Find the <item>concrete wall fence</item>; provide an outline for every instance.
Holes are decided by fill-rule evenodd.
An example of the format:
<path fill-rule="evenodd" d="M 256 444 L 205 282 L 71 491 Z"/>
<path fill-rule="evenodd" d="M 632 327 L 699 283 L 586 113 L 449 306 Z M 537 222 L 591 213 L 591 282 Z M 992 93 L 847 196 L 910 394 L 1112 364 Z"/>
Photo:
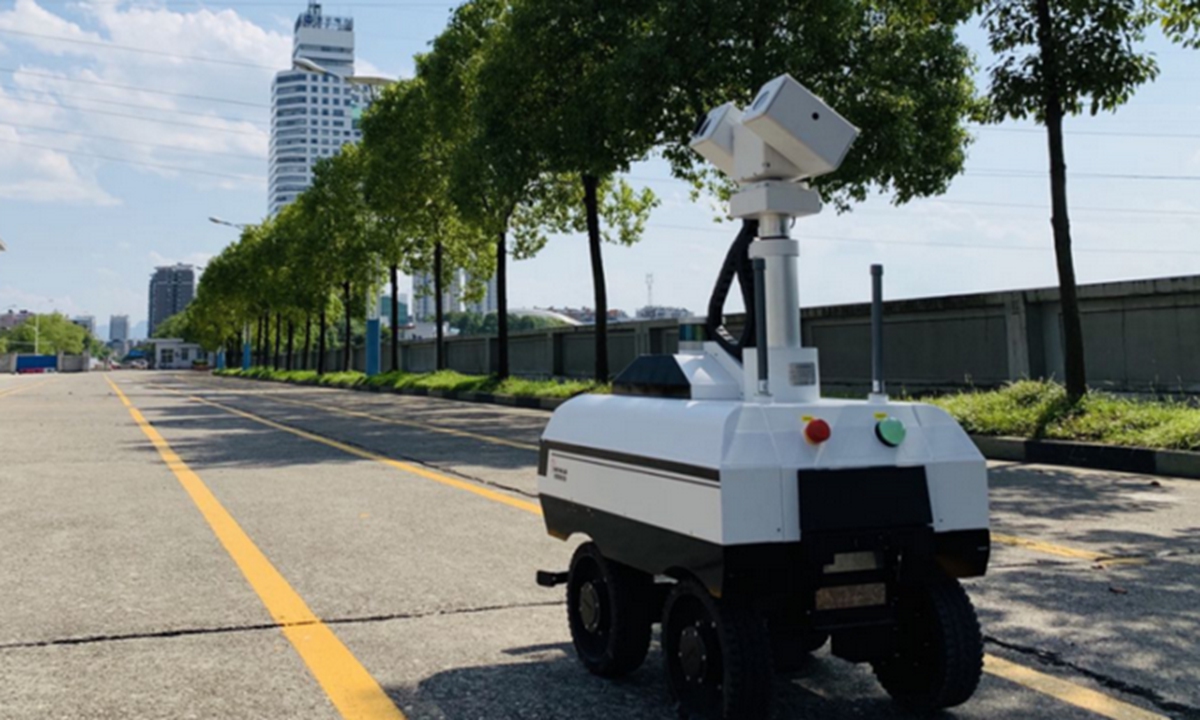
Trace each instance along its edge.
<path fill-rule="evenodd" d="M 16 373 L 22 363 L 21 358 L 48 358 L 52 364 L 48 368 L 60 373 L 85 372 L 89 371 L 91 363 L 90 353 L 85 353 L 81 355 L 69 355 L 59 352 L 54 360 L 54 356 L 36 355 L 24 353 L 16 353 L 0 354 L 0 374 L 9 373 Z"/>
<path fill-rule="evenodd" d="M 1057 288 L 1035 289 L 890 301 L 884 304 L 885 377 L 892 391 L 952 390 L 969 387 L 992 387 L 1021 378 L 1063 378 L 1061 310 Z M 1161 393 L 1200 393 L 1200 275 L 1080 286 L 1080 295 L 1089 385 L 1118 392 Z M 870 357 L 869 304 L 803 308 L 802 329 L 805 344 L 819 348 L 823 384 L 830 389 L 862 390 L 869 385 Z M 510 337 L 510 368 L 515 375 L 531 377 L 591 378 L 594 368 L 594 327 L 584 326 L 515 333 Z M 677 352 L 678 326 L 675 320 L 660 320 L 609 325 L 609 366 L 615 374 L 641 354 Z M 495 337 L 452 337 L 446 340 L 447 368 L 470 374 L 495 372 L 497 352 Z M 408 372 L 429 372 L 435 368 L 434 340 L 403 341 L 399 365 Z M 328 353 L 327 369 L 341 370 L 341 353 Z M 354 352 L 352 367 L 361 370 L 366 364 L 361 347 Z M 383 343 L 383 370 L 392 370 L 389 344 Z M 737 332 L 742 316 L 729 316 L 726 323 Z"/>

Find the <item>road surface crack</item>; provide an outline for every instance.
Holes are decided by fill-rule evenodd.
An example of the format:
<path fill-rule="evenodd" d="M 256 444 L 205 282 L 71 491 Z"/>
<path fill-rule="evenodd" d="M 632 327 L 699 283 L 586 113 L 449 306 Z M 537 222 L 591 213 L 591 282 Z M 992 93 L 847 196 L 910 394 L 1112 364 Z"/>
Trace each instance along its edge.
<path fill-rule="evenodd" d="M 1037 659 L 1042 664 L 1070 670 L 1089 678 L 1107 688 L 1144 699 L 1164 711 L 1171 713 L 1181 720 L 1200 720 L 1200 708 L 1169 700 L 1153 689 L 1127 682 L 1081 666 L 1064 658 L 1058 653 L 1009 642 L 990 636 L 984 636 L 984 642 Z"/>
<path fill-rule="evenodd" d="M 319 621 L 303 621 L 291 623 L 265 623 L 199 628 L 187 628 L 147 632 L 82 636 L 47 640 L 16 642 L 0 644 L 0 652 L 9 650 L 99 644 L 116 642 L 255 632 L 292 627 L 302 627 L 315 624 Z M 561 606 L 565 603 L 561 600 L 470 607 L 422 612 L 381 614 L 377 615 L 324 619 L 320 621 L 327 625 L 350 625 L 376 623 L 400 620 L 428 619 L 437 617 L 475 614 L 515 609 Z"/>

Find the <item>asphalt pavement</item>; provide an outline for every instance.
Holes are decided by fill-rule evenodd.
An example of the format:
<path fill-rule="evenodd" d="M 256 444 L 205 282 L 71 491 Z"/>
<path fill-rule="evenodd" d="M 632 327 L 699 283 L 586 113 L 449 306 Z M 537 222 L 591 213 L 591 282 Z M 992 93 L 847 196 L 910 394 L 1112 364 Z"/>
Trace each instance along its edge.
<path fill-rule="evenodd" d="M 656 644 L 643 668 L 617 683 L 590 676 L 574 659 L 560 590 L 534 585 L 535 569 L 564 569 L 573 547 L 548 537 L 536 509 L 536 443 L 549 413 L 434 399 L 308 388 L 180 373 L 122 372 L 0 379 L 0 718 L 557 718 L 673 718 Z M 1032 465 L 994 464 L 991 470 L 994 550 L 989 576 L 968 582 L 988 639 L 988 670 L 976 696 L 946 718 L 1200 718 L 1200 482 Z M 777 679 L 777 718 L 903 718 L 865 668 L 840 661 L 823 650 L 796 675 Z"/>

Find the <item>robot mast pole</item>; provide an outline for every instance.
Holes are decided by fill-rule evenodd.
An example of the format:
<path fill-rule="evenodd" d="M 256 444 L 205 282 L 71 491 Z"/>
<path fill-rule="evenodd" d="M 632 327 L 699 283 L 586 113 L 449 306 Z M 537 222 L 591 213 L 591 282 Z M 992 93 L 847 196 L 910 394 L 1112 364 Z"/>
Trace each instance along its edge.
<path fill-rule="evenodd" d="M 759 217 L 759 239 L 751 246 L 750 256 L 765 259 L 767 348 L 801 348 L 801 322 L 799 304 L 797 261 L 799 250 L 798 242 L 789 237 L 790 216 L 776 213 L 765 213 Z"/>

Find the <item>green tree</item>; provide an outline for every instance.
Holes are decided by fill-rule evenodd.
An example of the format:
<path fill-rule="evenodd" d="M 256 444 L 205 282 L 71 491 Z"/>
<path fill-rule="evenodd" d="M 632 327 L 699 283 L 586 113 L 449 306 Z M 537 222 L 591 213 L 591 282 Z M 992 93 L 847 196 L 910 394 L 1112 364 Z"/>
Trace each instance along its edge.
<path fill-rule="evenodd" d="M 631 163 L 646 156 L 656 142 L 660 120 L 652 111 L 642 115 L 629 106 L 647 76 L 630 75 L 626 52 L 637 47 L 636 41 L 646 29 L 645 3 L 620 0 L 599 4 L 591 0 L 521 0 L 500 26 L 478 71 L 478 81 L 485 90 L 478 99 L 482 126 L 505 140 L 508 153 L 544 175 L 576 180 L 578 219 L 567 217 L 554 203 L 549 203 L 547 217 L 561 221 L 557 228 L 581 229 L 587 233 L 596 311 L 595 348 L 595 377 L 602 381 L 609 377 L 607 342 L 607 296 L 602 253 L 602 205 L 609 207 L 605 220 L 616 219 L 621 230 L 608 237 L 624 242 L 635 242 L 656 200 L 648 190 L 638 193 L 617 184 L 617 192 L 604 201 L 603 189 L 615 174 L 628 170 Z M 563 198 L 562 189 L 548 188 L 542 198 Z"/>
<path fill-rule="evenodd" d="M 1162 29 L 1170 39 L 1189 48 L 1200 48 L 1200 0 L 1159 0 L 1158 7 Z"/>
<path fill-rule="evenodd" d="M 364 188 L 366 161 L 363 151 L 356 145 L 345 145 L 338 155 L 318 161 L 314 168 L 313 185 L 301 195 L 305 205 L 304 212 L 319 245 L 312 260 L 321 264 L 322 270 L 314 279 L 318 285 L 327 287 L 330 282 L 340 288 L 345 340 L 342 351 L 342 367 L 349 370 L 351 354 L 351 322 L 354 315 L 364 312 L 365 290 L 378 280 L 375 274 L 378 251 L 376 237 L 377 227 L 365 202 Z"/>
<path fill-rule="evenodd" d="M 169 338 L 177 338 L 191 341 L 190 315 L 189 307 L 165 319 L 156 327 L 152 337 L 160 339 Z"/>
<path fill-rule="evenodd" d="M 433 275 L 437 334 L 436 367 L 445 367 L 444 334 L 445 309 L 442 305 L 443 290 L 457 269 L 466 269 L 471 280 L 467 293 L 468 299 L 478 297 L 487 278 L 495 271 L 489 244 L 478 226 L 464 221 L 450 197 L 450 159 L 453 137 L 439 130 L 440 119 L 430 101 L 425 83 L 420 77 L 390 85 L 364 116 L 362 145 L 366 164 L 365 200 L 378 219 L 380 241 L 391 244 L 400 259 L 399 265 L 408 273 L 428 272 Z"/>
<path fill-rule="evenodd" d="M 44 355 L 62 353 L 75 355 L 83 353 L 87 346 L 88 334 L 85 329 L 73 323 L 65 316 L 59 313 L 39 314 L 36 318 L 31 318 L 6 333 L 6 342 L 12 352 L 31 353 L 37 352 Z"/>
<path fill-rule="evenodd" d="M 493 243 L 497 304 L 497 377 L 509 376 L 507 267 L 509 258 L 518 260 L 533 257 L 548 240 L 537 205 L 549 197 L 540 188 L 548 179 L 536 155 L 517 150 L 522 139 L 511 134 L 521 128 L 521 124 L 488 122 L 483 99 L 493 89 L 480 81 L 480 71 L 509 18 L 511 4 L 505 0 L 475 0 L 457 7 L 446 29 L 434 41 L 432 51 L 418 59 L 417 73 L 426 85 L 430 109 L 439 120 L 436 127 L 446 142 L 450 197 L 464 221 L 474 225 Z"/>
<path fill-rule="evenodd" d="M 1147 27 L 1156 19 L 1151 7 L 1139 0 L 999 0 L 986 0 L 982 6 L 983 22 L 997 60 L 990 69 L 987 116 L 991 121 L 1031 118 L 1046 128 L 1049 153 L 1051 220 L 1062 310 L 1066 388 L 1069 400 L 1074 403 L 1086 393 L 1084 345 L 1071 245 L 1063 132 L 1063 117 L 1084 112 L 1114 111 L 1129 99 L 1138 87 L 1158 75 L 1153 56 L 1138 49 Z"/>
<path fill-rule="evenodd" d="M 858 127 L 861 133 L 838 171 L 813 181 L 826 200 L 845 211 L 874 192 L 890 194 L 895 203 L 943 193 L 963 166 L 970 137 L 965 125 L 980 109 L 971 80 L 972 61 L 969 49 L 957 39 L 957 26 L 971 16 L 974 5 L 967 0 L 932 2 L 925 0 L 842 0 L 814 3 L 791 0 L 694 0 L 684 3 L 659 0 L 648 23 L 649 29 L 623 57 L 626 73 L 638 79 L 627 112 L 658 116 L 662 151 L 678 176 L 726 193 L 730 185 L 687 146 L 697 120 L 714 107 L 732 100 L 745 107 L 763 83 L 787 71 Z"/>

